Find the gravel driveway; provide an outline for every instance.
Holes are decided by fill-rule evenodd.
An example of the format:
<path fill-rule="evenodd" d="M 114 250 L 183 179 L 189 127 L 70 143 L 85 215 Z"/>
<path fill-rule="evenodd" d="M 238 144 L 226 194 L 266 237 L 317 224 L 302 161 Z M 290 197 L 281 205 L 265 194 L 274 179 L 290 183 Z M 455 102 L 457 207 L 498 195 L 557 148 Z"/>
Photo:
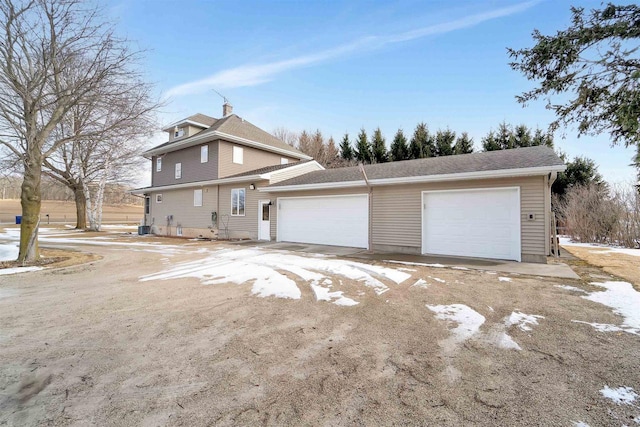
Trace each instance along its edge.
<path fill-rule="evenodd" d="M 622 291 L 623 285 L 592 267 L 583 267 L 583 280 L 560 280 L 425 266 L 403 266 L 204 242 L 161 241 L 132 237 L 128 239 L 118 239 L 90 246 L 64 241 L 103 256 L 101 261 L 69 268 L 0 276 L 0 425 L 395 425 L 575 425 L 580 422 L 591 426 L 640 424 L 640 374 L 640 340 L 633 316 L 602 296 Z M 625 301 L 639 293 L 626 289 Z"/>

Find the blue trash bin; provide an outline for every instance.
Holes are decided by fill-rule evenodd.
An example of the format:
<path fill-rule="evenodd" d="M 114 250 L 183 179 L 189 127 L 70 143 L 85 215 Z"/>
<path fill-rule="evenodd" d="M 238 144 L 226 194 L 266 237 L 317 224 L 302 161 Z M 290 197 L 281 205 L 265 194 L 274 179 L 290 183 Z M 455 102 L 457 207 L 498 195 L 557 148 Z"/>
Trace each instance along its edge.
<path fill-rule="evenodd" d="M 15 216 L 15 223 L 19 225 L 20 223 L 21 225 L 22 216 Z"/>

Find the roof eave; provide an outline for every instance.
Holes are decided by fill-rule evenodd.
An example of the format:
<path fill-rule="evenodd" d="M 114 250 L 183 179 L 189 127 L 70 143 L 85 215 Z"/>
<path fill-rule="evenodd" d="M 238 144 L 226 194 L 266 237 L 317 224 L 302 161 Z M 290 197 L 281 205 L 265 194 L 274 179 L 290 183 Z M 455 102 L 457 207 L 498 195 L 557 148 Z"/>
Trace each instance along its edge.
<path fill-rule="evenodd" d="M 181 120 L 183 121 L 176 122 L 161 129 L 163 131 L 169 131 L 176 127 L 177 126 L 185 124 L 194 125 L 192 126 L 200 127 L 204 129 L 208 128 L 211 126 L 202 123 L 190 120 Z"/>
<path fill-rule="evenodd" d="M 141 188 L 129 191 L 132 194 L 142 194 L 161 191 L 170 190 L 189 188 L 205 187 L 206 186 L 219 185 L 244 182 L 268 180 L 267 174 L 256 174 L 254 175 L 250 175 L 232 178 L 223 178 L 215 180 L 204 181 L 200 181 L 162 186 Z"/>
<path fill-rule="evenodd" d="M 259 191 L 264 192 L 274 192 L 297 191 L 324 189 L 347 188 L 367 187 L 365 180 L 357 181 L 332 182 L 309 184 L 294 185 L 272 186 L 260 188 Z"/>

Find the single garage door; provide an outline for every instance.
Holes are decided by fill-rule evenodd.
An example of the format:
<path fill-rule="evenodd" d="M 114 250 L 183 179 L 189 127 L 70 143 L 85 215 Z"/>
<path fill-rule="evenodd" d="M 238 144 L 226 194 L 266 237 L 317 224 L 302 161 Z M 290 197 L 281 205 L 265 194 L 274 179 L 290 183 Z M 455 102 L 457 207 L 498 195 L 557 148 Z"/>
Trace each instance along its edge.
<path fill-rule="evenodd" d="M 423 192 L 423 200 L 422 253 L 433 254 L 514 260 L 521 261 L 520 226 L 520 201 L 519 188 L 492 188 L 490 189 L 478 189 L 443 191 Z"/>
<path fill-rule="evenodd" d="M 357 195 L 308 197 L 279 198 L 278 203 L 277 226 L 278 241 L 366 248 L 368 247 L 368 197 L 365 193 Z"/>

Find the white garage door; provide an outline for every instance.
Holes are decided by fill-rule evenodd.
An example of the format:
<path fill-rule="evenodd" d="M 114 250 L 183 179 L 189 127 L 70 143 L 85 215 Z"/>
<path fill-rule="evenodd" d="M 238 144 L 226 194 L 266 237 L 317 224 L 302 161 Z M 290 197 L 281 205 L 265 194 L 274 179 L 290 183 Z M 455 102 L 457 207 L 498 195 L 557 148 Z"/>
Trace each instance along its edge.
<path fill-rule="evenodd" d="M 423 202 L 422 253 L 433 254 L 514 260 L 521 261 L 520 232 L 520 201 L 519 188 L 491 188 L 493 189 L 423 192 Z"/>
<path fill-rule="evenodd" d="M 283 198 L 278 199 L 278 215 L 277 219 L 278 229 L 278 241 L 368 248 L 368 195 L 362 195 Z"/>

